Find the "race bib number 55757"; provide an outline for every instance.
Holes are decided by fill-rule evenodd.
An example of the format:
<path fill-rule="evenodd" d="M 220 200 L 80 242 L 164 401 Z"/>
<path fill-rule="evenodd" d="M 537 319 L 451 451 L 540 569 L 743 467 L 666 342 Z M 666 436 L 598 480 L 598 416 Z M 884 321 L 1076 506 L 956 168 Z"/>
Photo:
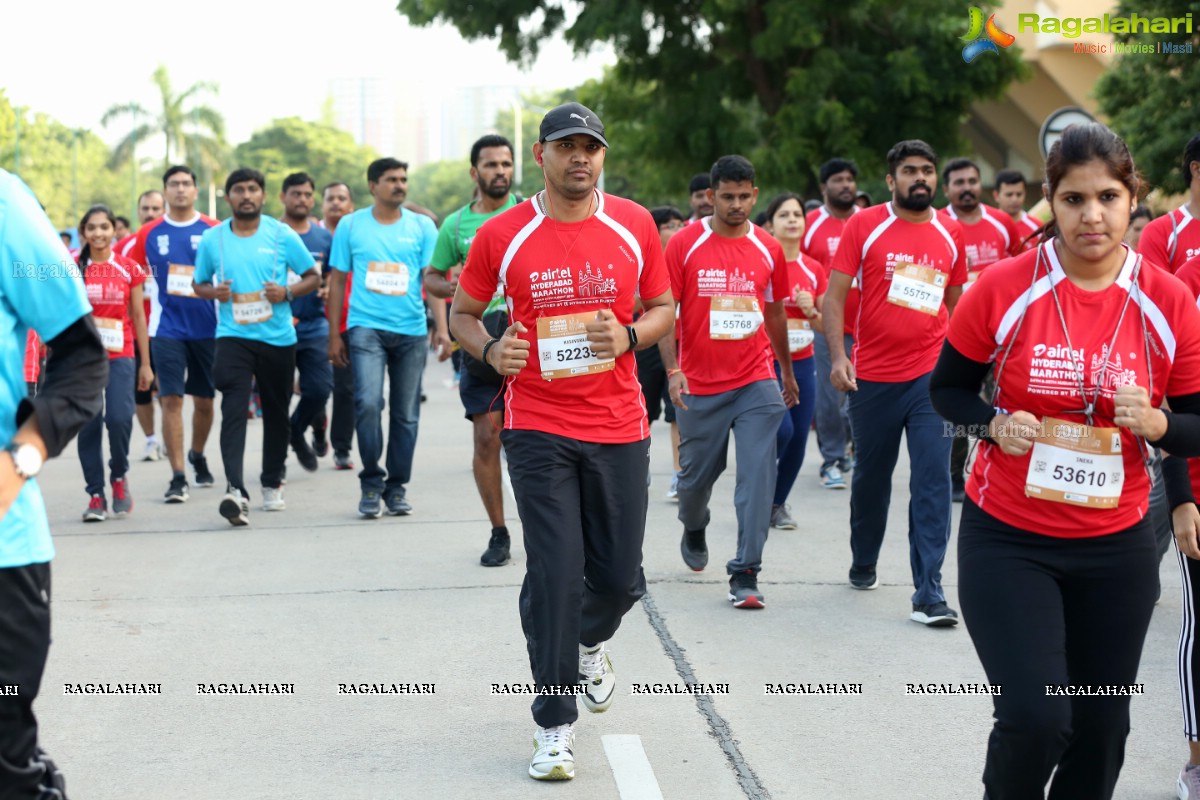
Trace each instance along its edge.
<path fill-rule="evenodd" d="M 947 275 L 931 267 L 917 265 L 909 263 L 898 263 L 895 267 L 887 298 L 889 303 L 934 316 L 939 314 L 948 277 Z"/>

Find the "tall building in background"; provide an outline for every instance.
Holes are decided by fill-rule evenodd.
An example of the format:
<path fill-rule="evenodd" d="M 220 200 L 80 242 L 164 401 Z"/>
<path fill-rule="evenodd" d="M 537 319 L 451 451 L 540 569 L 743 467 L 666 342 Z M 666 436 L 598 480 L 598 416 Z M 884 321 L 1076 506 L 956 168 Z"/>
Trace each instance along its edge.
<path fill-rule="evenodd" d="M 449 90 L 435 85 L 424 86 L 409 80 L 373 77 L 330 79 L 329 87 L 336 125 L 349 132 L 358 143 L 374 147 L 381 155 L 392 156 L 408 162 L 412 170 L 432 161 L 464 159 L 473 141 L 485 133 L 494 132 L 497 113 L 510 107 L 519 97 L 519 86 L 513 85 L 467 87 Z"/>

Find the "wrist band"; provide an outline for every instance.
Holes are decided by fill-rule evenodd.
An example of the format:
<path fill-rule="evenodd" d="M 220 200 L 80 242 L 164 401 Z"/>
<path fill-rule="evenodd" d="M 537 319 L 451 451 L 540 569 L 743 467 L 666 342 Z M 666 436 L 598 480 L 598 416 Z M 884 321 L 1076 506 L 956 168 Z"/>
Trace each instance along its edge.
<path fill-rule="evenodd" d="M 487 361 L 487 356 L 490 348 L 494 345 L 498 343 L 499 339 L 495 338 L 491 338 L 482 348 L 480 360 L 489 365 L 491 364 Z"/>
<path fill-rule="evenodd" d="M 667 374 L 668 378 L 672 377 L 676 374 L 682 373 L 682 369 L 678 368 L 672 368 L 667 370 Z"/>

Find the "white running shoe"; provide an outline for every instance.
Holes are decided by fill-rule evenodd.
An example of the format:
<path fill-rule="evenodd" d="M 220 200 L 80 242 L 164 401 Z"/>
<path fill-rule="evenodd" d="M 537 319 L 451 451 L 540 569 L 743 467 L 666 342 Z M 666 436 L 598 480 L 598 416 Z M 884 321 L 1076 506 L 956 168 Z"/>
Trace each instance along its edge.
<path fill-rule="evenodd" d="M 144 453 L 142 460 L 148 462 L 156 462 L 160 460 L 162 456 L 161 448 L 156 439 L 148 438 L 146 442 Z"/>
<path fill-rule="evenodd" d="M 248 525 L 249 502 L 238 489 L 228 486 L 227 491 L 220 504 L 219 509 L 220 514 L 228 520 L 233 526 L 243 526 Z"/>
<path fill-rule="evenodd" d="M 262 487 L 263 503 L 262 507 L 264 511 L 280 511 L 285 510 L 286 506 L 283 495 L 282 488 Z"/>
<path fill-rule="evenodd" d="M 1200 767 L 1190 767 L 1186 764 L 1178 776 L 1177 783 L 1177 796 L 1178 800 L 1200 800 Z"/>
<path fill-rule="evenodd" d="M 534 738 L 534 751 L 530 761 L 529 776 L 537 780 L 553 781 L 573 779 L 575 763 L 573 753 L 573 724 L 570 723 L 550 728 L 537 727 Z"/>
<path fill-rule="evenodd" d="M 603 642 L 590 648 L 579 644 L 579 682 L 586 687 L 580 698 L 586 708 L 593 713 L 602 713 L 610 707 L 615 693 L 615 675 L 610 657 L 606 647 L 607 643 Z"/>

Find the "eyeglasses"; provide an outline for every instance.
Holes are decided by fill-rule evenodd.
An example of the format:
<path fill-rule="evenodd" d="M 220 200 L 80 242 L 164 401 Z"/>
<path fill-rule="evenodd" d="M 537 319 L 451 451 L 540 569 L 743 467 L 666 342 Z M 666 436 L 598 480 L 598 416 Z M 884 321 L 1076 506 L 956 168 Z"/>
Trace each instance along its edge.
<path fill-rule="evenodd" d="M 664 230 L 673 231 L 680 230 L 686 227 L 685 223 L 678 221 L 670 221 L 672 222 L 665 223 L 659 226 L 660 231 Z"/>

